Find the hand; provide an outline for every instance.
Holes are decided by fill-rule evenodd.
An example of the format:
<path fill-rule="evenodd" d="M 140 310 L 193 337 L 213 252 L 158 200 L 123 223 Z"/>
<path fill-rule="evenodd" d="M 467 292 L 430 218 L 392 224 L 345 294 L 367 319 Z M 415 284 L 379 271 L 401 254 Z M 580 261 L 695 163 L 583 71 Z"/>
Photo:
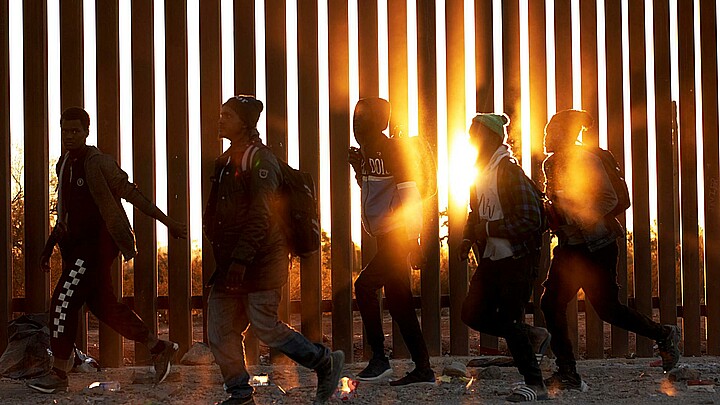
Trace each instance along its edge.
<path fill-rule="evenodd" d="M 174 219 L 169 219 L 167 224 L 168 230 L 170 234 L 173 238 L 180 239 L 187 239 L 187 225 L 178 221 L 172 220 Z"/>
<path fill-rule="evenodd" d="M 427 259 L 421 246 L 417 243 L 413 243 L 412 247 L 411 247 L 408 259 L 411 267 L 414 270 L 419 270 L 425 267 L 427 263 Z"/>
<path fill-rule="evenodd" d="M 229 291 L 233 292 L 238 291 L 241 287 L 244 279 L 244 275 L 246 270 L 246 266 L 240 263 L 233 261 L 229 267 L 226 274 L 224 282 L 225 288 Z"/>
<path fill-rule="evenodd" d="M 40 259 L 40 266 L 43 271 L 47 273 L 51 270 L 50 264 L 50 260 L 52 252 L 48 253 L 49 252 L 43 252 Z"/>
<path fill-rule="evenodd" d="M 362 153 L 359 148 L 354 147 L 350 147 L 348 151 L 348 161 L 353 168 L 356 173 L 360 173 L 362 165 L 363 159 Z"/>
<path fill-rule="evenodd" d="M 468 256 L 473 244 L 474 243 L 470 240 L 468 239 L 464 239 L 458 247 L 457 256 L 458 261 L 462 262 L 468 259 Z"/>
<path fill-rule="evenodd" d="M 474 235 L 475 239 L 478 243 L 478 245 L 482 244 L 486 241 L 488 236 L 487 231 L 487 225 L 488 221 L 484 219 L 480 219 L 478 223 L 474 227 Z"/>
<path fill-rule="evenodd" d="M 55 226 L 52 232 L 56 235 L 55 236 L 57 242 L 62 241 L 62 240 L 64 236 L 67 232 L 68 226 L 67 228 L 67 223 L 63 221 L 58 221 Z"/>

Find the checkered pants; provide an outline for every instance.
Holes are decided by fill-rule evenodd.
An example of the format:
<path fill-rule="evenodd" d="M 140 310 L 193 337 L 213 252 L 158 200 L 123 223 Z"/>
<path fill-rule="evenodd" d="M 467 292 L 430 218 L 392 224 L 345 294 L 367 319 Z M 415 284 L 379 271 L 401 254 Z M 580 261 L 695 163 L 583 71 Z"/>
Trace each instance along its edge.
<path fill-rule="evenodd" d="M 86 303 L 91 311 L 97 318 L 128 339 L 144 343 L 148 341 L 150 331 L 140 318 L 126 305 L 119 302 L 113 290 L 111 274 L 111 265 L 118 256 L 118 249 L 114 246 L 101 248 L 97 240 L 80 242 L 75 246 L 63 248 L 63 271 L 53 293 L 50 310 L 51 349 L 55 358 L 63 360 L 70 358 L 75 341 L 81 306 Z"/>

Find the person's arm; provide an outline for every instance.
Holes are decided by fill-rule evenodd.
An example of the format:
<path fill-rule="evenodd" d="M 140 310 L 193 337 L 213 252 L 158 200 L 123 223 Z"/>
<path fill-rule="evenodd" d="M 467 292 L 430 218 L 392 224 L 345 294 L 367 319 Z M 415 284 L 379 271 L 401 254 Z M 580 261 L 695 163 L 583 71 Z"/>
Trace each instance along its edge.
<path fill-rule="evenodd" d="M 102 156 L 95 159 L 103 159 L 100 163 L 100 167 L 111 191 L 117 196 L 126 200 L 145 214 L 161 222 L 166 225 L 171 235 L 176 238 L 187 238 L 187 227 L 185 223 L 170 218 L 141 193 L 135 184 L 129 182 L 127 173 L 125 173 L 113 159 Z"/>

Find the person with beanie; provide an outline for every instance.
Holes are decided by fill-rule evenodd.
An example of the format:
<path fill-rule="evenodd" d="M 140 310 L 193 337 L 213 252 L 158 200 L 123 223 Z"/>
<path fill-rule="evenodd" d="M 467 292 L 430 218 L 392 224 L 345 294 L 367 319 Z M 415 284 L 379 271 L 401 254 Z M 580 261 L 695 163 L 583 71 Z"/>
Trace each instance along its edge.
<path fill-rule="evenodd" d="M 112 282 L 112 265 L 121 252 L 126 261 L 136 256 L 134 235 L 127 217 L 120 203 L 122 197 L 143 213 L 164 223 L 173 237 L 185 239 L 187 235 L 186 225 L 168 217 L 140 192 L 136 186 L 128 181 L 128 176 L 111 156 L 104 154 L 97 148 L 85 144 L 89 133 L 90 120 L 86 111 L 79 107 L 70 107 L 62 113 L 60 121 L 62 142 L 66 152 L 57 163 L 58 193 L 57 221 L 41 255 L 40 264 L 46 272 L 50 271 L 49 261 L 55 246 L 59 244 L 63 266 L 62 272 L 53 292 L 50 308 L 50 343 L 54 365 L 48 374 L 29 380 L 26 384 L 34 390 L 45 393 L 65 392 L 68 388 L 67 373 L 74 365 L 74 346 L 81 308 L 84 303 L 97 318 L 125 337 L 148 346 L 152 357 L 156 383 L 162 382 L 169 374 L 171 361 L 178 350 L 178 344 L 159 339 L 136 314 L 116 297 Z"/>
<path fill-rule="evenodd" d="M 222 404 L 254 404 L 254 389 L 249 383 L 250 376 L 246 368 L 243 342 L 246 331 L 251 324 L 257 337 L 269 346 L 278 350 L 302 366 L 315 370 L 318 382 L 316 396 L 316 403 L 325 403 L 336 390 L 344 364 L 344 353 L 340 351 L 331 352 L 325 345 L 310 342 L 306 337 L 278 319 L 278 308 L 281 298 L 281 289 L 287 283 L 289 266 L 289 249 L 283 229 L 283 220 L 274 208 L 280 195 L 282 177 L 278 160 L 269 148 L 262 144 L 256 125 L 263 108 L 263 103 L 252 96 L 240 95 L 229 99 L 222 107 L 218 124 L 218 136 L 230 141 L 230 147 L 216 159 L 211 191 L 203 217 L 204 233 L 211 242 L 215 261 L 215 269 L 208 283 L 211 287 L 208 304 L 208 337 L 211 350 L 221 371 L 226 392 L 231 395 Z"/>
<path fill-rule="evenodd" d="M 568 331 L 566 307 L 581 287 L 602 321 L 656 340 L 664 369 L 668 371 L 676 366 L 680 358 L 678 346 L 680 331 L 676 325 L 661 325 L 619 301 L 619 289 L 617 280 L 618 238 L 624 244 L 625 231 L 611 212 L 618 202 L 618 197 L 600 157 L 578 144 L 579 136 L 593 126 L 593 117 L 585 111 L 572 109 L 559 112 L 553 116 L 546 126 L 544 139 L 546 158 L 543 164 L 546 194 L 552 204 L 554 214 L 551 229 L 559 244 L 554 248 L 550 267 L 541 301 L 548 328 L 553 336 L 551 347 L 556 359 L 557 370 L 545 382 L 549 388 L 584 390 L 588 387 L 576 370 L 576 362 Z"/>
<path fill-rule="evenodd" d="M 414 267 L 421 266 L 421 251 L 418 243 L 422 225 L 422 199 L 417 186 L 414 164 L 416 159 L 405 138 L 388 138 L 383 132 L 388 126 L 390 115 L 390 102 L 380 98 L 366 98 L 358 101 L 354 111 L 353 122 L 354 136 L 360 148 L 350 148 L 349 160 L 361 189 L 361 211 L 363 228 L 377 240 L 377 252 L 355 281 L 355 291 L 368 342 L 373 352 L 368 366 L 357 375 L 357 380 L 375 382 L 389 378 L 393 373 L 385 352 L 381 313 L 377 292 L 384 287 L 388 310 L 398 325 L 416 368 L 401 379 L 389 382 L 393 386 L 423 383 L 435 383 L 435 376 L 430 364 L 428 352 L 414 307 L 410 281 L 409 257 Z"/>
<path fill-rule="evenodd" d="M 544 230 L 543 206 L 540 193 L 515 160 L 509 145 L 505 143 L 507 137 L 506 128 L 510 119 L 504 114 L 479 114 L 474 117 L 469 131 L 471 143 L 477 148 L 476 165 L 480 171 L 470 191 L 470 211 L 463 233 L 463 240 L 458 250 L 458 260 L 465 261 L 473 245 L 477 247 L 477 269 L 471 279 L 469 290 L 462 307 L 461 316 L 464 323 L 476 331 L 505 338 L 515 365 L 524 378 L 525 385 L 518 386 L 506 399 L 512 402 L 523 402 L 547 399 L 547 390 L 544 384 L 539 362 L 548 346 L 551 337 L 547 330 L 524 323 L 524 309 L 530 298 L 534 281 L 538 274 L 538 266 Z"/>

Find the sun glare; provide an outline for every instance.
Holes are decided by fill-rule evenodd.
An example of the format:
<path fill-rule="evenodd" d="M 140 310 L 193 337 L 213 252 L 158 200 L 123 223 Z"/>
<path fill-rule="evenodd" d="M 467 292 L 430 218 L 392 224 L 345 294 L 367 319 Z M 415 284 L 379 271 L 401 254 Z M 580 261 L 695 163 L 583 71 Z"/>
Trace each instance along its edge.
<path fill-rule="evenodd" d="M 451 157 L 449 161 L 449 188 L 454 204 L 461 205 L 467 204 L 469 193 L 469 189 L 477 175 L 477 169 L 474 164 L 477 156 L 477 150 L 469 141 L 469 136 L 466 134 L 458 134 L 453 137 L 453 142 L 451 146 Z"/>

